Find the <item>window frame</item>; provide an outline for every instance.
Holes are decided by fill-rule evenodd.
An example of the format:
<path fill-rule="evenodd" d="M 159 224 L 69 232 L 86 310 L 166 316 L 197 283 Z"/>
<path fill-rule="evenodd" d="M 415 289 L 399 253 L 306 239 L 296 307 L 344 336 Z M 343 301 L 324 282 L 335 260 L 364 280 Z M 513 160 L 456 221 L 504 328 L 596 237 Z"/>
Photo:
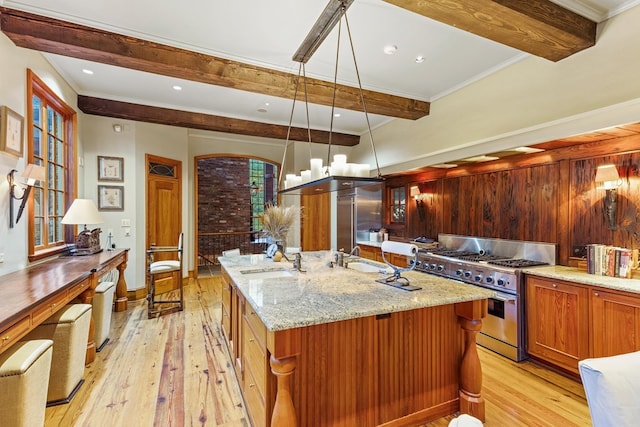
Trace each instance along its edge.
<path fill-rule="evenodd" d="M 407 219 L 407 189 L 405 185 L 399 186 L 388 187 L 387 197 L 388 203 L 388 216 L 390 224 L 405 224 Z M 394 212 L 396 208 L 401 209 L 403 213 L 400 221 L 394 220 Z M 396 197 L 397 193 L 396 192 L 400 193 L 400 191 L 403 193 L 401 201 L 400 197 Z"/>
<path fill-rule="evenodd" d="M 65 213 L 77 194 L 77 164 L 76 160 L 77 146 L 77 113 L 46 85 L 31 69 L 27 69 L 27 135 L 28 157 L 24 160 L 28 163 L 32 163 L 34 158 L 33 140 L 34 136 L 33 111 L 33 95 L 37 96 L 43 101 L 43 105 L 48 105 L 54 108 L 63 118 L 65 152 L 64 157 L 65 174 L 64 191 L 65 196 L 64 207 Z M 28 206 L 30 214 L 28 218 L 28 258 L 30 262 L 36 261 L 47 257 L 59 254 L 65 250 L 67 244 L 74 242 L 76 226 L 63 227 L 63 243 L 45 245 L 43 248 L 36 248 L 34 241 L 35 237 L 34 192 L 29 195 Z M 43 235 L 48 235 L 47 206 L 48 202 L 46 193 L 48 186 L 46 181 L 40 185 L 44 190 L 43 199 L 45 218 L 43 222 Z M 42 145 L 48 144 L 47 138 L 43 135 Z"/>

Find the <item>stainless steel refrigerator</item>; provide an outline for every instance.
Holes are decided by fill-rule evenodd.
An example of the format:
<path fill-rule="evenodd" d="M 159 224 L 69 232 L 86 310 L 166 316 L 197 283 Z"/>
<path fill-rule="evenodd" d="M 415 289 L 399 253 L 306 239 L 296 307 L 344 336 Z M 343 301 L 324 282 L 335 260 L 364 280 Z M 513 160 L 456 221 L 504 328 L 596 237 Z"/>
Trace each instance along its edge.
<path fill-rule="evenodd" d="M 381 184 L 376 184 L 372 185 L 348 190 L 341 190 L 337 195 L 337 249 L 345 248 L 343 249 L 349 253 L 358 241 L 369 241 L 369 232 L 371 229 L 380 230 L 382 221 L 382 188 Z"/>

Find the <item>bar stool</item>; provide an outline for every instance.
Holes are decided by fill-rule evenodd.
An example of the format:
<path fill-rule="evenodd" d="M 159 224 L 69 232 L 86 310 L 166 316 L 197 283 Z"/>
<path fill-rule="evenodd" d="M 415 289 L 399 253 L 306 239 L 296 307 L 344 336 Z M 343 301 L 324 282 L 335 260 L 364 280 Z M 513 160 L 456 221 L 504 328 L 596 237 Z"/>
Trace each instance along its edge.
<path fill-rule="evenodd" d="M 71 304 L 64 307 L 27 335 L 25 339 L 49 339 L 53 341 L 53 350 L 51 371 L 47 396 L 47 406 L 52 406 L 67 403 L 71 400 L 84 381 L 82 377 L 84 373 L 87 346 L 92 308 L 90 304 Z"/>
<path fill-rule="evenodd" d="M 0 419 L 3 425 L 10 426 L 40 426 L 44 425 L 48 383 L 51 365 L 53 341 L 49 340 L 33 340 L 31 341 L 22 341 L 15 344 L 0 355 Z"/>
<path fill-rule="evenodd" d="M 104 281 L 99 282 L 95 290 L 95 294 L 93 298 L 92 305 L 95 329 L 94 338 L 97 347 L 96 352 L 100 352 L 107 343 L 110 330 L 113 307 L 113 300 L 119 273 L 115 268 L 104 276 Z"/>
<path fill-rule="evenodd" d="M 147 257 L 147 276 L 149 292 L 147 296 L 148 304 L 148 317 L 151 318 L 164 312 L 169 313 L 177 311 L 182 311 L 184 302 L 182 277 L 183 267 L 183 233 L 179 233 L 177 246 L 157 246 L 153 245 L 146 251 Z M 176 278 L 177 282 L 178 299 L 169 300 L 157 298 L 156 283 L 156 276 L 165 274 L 172 273 Z M 165 259 L 157 260 L 157 255 Z M 158 305 L 165 306 L 159 309 Z"/>

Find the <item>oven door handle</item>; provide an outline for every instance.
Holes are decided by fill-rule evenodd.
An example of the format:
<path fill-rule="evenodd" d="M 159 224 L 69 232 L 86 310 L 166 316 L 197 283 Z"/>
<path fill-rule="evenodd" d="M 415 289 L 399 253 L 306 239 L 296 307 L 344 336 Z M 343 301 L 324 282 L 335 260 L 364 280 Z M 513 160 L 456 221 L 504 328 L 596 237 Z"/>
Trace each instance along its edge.
<path fill-rule="evenodd" d="M 500 295 L 496 295 L 495 297 L 491 297 L 490 299 L 494 299 L 502 302 L 513 303 L 516 301 L 516 297 L 504 297 Z"/>

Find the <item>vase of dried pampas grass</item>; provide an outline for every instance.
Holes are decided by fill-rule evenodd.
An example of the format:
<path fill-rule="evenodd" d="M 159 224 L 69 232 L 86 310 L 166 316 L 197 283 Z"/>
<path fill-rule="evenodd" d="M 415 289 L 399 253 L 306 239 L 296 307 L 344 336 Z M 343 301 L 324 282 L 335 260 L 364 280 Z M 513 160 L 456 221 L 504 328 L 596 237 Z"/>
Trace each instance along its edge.
<path fill-rule="evenodd" d="M 278 248 L 284 253 L 286 249 L 286 243 L 287 235 L 289 231 L 298 217 L 301 211 L 299 207 L 293 206 L 282 207 L 282 206 L 268 205 L 265 209 L 264 213 L 262 216 L 263 230 L 262 230 L 265 236 L 270 236 L 275 243 L 278 244 Z"/>

